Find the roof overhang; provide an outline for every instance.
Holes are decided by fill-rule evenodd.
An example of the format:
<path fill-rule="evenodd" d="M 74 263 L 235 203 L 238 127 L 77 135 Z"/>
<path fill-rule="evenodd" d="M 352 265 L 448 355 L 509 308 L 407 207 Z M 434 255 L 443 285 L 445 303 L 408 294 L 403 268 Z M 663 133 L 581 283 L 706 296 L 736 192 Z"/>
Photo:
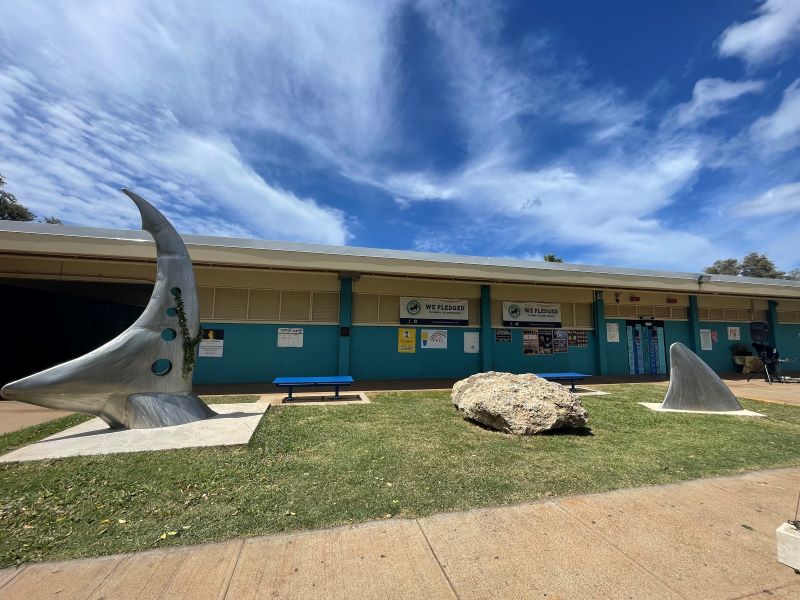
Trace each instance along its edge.
<path fill-rule="evenodd" d="M 221 265 L 236 267 L 326 271 L 395 276 L 445 278 L 471 281 L 575 286 L 608 289 L 620 288 L 691 293 L 709 293 L 769 297 L 800 298 L 800 282 L 792 281 L 713 275 L 708 282 L 698 284 L 700 273 L 663 271 L 430 253 L 190 235 L 183 235 L 193 261 L 198 264 Z M 148 233 L 141 231 L 78 227 L 22 222 L 0 221 L 0 253 L 125 260 L 154 260 L 156 246 Z"/>

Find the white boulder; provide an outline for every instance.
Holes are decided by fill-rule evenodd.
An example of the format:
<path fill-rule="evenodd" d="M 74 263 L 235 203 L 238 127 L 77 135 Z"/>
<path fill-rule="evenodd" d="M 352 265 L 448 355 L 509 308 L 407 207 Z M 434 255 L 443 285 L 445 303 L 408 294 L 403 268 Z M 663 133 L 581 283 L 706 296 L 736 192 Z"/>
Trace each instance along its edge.
<path fill-rule="evenodd" d="M 532 374 L 516 374 L 501 372 L 487 372 L 476 374 L 455 383 L 452 390 L 452 402 L 464 417 L 494 429 L 519 435 L 531 435 L 566 427 L 581 427 L 586 424 L 588 416 L 577 395 L 571 393 L 561 384 L 551 382 Z"/>

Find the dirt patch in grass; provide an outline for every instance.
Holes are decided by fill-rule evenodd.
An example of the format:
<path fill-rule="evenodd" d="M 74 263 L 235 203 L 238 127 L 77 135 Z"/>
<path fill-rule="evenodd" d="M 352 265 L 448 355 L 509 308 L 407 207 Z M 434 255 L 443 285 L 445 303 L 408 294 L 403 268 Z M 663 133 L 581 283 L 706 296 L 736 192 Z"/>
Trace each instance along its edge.
<path fill-rule="evenodd" d="M 766 414 L 760 419 L 718 416 L 654 413 L 636 403 L 661 401 L 663 388 L 645 385 L 618 385 L 605 388 L 611 395 L 582 398 L 589 412 L 588 429 L 523 439 L 486 430 L 462 419 L 451 406 L 448 393 L 416 392 L 375 395 L 372 404 L 319 407 L 275 407 L 264 416 L 248 447 L 207 448 L 62 459 L 0 466 L 0 564 L 91 556 L 386 518 L 424 516 L 432 513 L 725 474 L 761 468 L 800 465 L 800 407 L 742 401 L 745 407 Z M 74 423 L 68 418 L 0 437 L 0 447 L 15 447 Z"/>

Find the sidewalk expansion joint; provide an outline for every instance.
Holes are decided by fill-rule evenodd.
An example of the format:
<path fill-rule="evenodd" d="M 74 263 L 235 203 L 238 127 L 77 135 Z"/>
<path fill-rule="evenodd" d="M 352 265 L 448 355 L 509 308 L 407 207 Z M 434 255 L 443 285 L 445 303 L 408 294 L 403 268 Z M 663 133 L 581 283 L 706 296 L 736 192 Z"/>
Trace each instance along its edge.
<path fill-rule="evenodd" d="M 447 582 L 454 596 L 457 600 L 461 599 L 448 575 L 440 561 L 418 518 L 413 520 L 417 525 L 431 552 L 436 562 Z"/>

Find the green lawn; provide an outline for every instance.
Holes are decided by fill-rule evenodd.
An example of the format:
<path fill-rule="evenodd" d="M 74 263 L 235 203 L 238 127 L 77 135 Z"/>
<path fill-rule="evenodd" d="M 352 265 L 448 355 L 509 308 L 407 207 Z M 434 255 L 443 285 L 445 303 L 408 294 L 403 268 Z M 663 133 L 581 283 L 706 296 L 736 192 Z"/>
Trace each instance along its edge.
<path fill-rule="evenodd" d="M 635 403 L 661 401 L 665 388 L 643 385 L 606 387 L 611 395 L 584 398 L 591 430 L 521 439 L 485 430 L 461 419 L 450 404 L 448 393 L 403 393 L 379 395 L 370 405 L 276 407 L 266 414 L 248 446 L 84 457 L 0 466 L 0 565 L 129 551 L 385 518 L 420 516 L 438 512 L 731 473 L 744 470 L 800 464 L 800 407 L 745 401 L 745 407 L 767 414 L 763 419 L 654 413 Z M 70 417 L 0 437 L 0 447 L 5 451 L 74 423 L 83 417 Z"/>

